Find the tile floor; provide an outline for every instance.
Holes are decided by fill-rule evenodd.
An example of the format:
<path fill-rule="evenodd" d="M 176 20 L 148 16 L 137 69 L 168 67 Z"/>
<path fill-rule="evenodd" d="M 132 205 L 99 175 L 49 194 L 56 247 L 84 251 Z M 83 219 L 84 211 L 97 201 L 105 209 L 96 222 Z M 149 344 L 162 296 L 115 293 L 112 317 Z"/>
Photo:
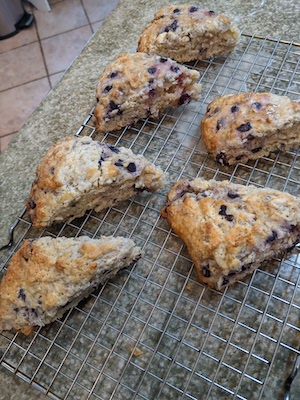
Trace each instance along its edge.
<path fill-rule="evenodd" d="M 0 41 L 0 153 L 4 150 L 16 132 L 18 132 L 30 115 L 61 77 L 92 35 L 99 27 L 108 15 L 118 4 L 119 0 L 49 0 L 52 12 L 43 12 L 36 9 L 28 2 L 25 6 L 27 10 L 35 15 L 35 21 L 33 26 L 8 39 Z"/>

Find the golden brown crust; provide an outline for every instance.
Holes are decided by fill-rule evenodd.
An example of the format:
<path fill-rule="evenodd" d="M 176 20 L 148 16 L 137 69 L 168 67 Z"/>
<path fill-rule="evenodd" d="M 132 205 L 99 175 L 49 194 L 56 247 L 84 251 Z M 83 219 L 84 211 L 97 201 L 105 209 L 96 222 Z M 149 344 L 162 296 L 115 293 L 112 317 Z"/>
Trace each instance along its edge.
<path fill-rule="evenodd" d="M 35 240 L 26 240 L 11 259 L 7 272 L 0 284 L 0 331 L 14 328 L 28 335 L 35 325 L 42 326 L 52 321 L 68 308 L 67 304 L 72 301 L 79 302 L 81 294 L 87 295 L 98 285 L 103 283 L 111 276 L 115 275 L 119 269 L 130 264 L 140 256 L 140 250 L 131 240 L 123 238 L 104 237 L 100 239 L 91 239 L 87 237 L 82 237 L 75 239 L 43 237 Z"/>
<path fill-rule="evenodd" d="M 286 193 L 271 189 L 263 189 L 252 186 L 247 187 L 225 181 L 219 182 L 196 179 L 192 181 L 183 180 L 174 184 L 167 196 L 167 201 L 161 215 L 167 219 L 175 233 L 184 240 L 197 269 L 200 280 L 212 287 L 220 289 L 250 273 L 264 261 L 295 245 L 300 239 L 300 200 Z"/>
<path fill-rule="evenodd" d="M 231 25 L 229 18 L 224 15 L 215 13 L 214 11 L 202 9 L 192 4 L 186 4 L 182 5 L 172 5 L 164 7 L 157 12 L 151 22 L 145 29 L 140 37 L 137 51 L 169 57 L 179 62 L 186 62 L 196 60 L 202 60 L 210 57 L 227 55 L 233 50 L 238 41 L 239 32 L 237 28 Z"/>
<path fill-rule="evenodd" d="M 287 96 L 280 96 L 269 93 L 251 93 L 251 92 L 225 96 L 216 99 L 208 105 L 206 114 L 201 122 L 201 127 L 202 137 L 209 153 L 221 164 L 228 164 L 233 165 L 239 162 L 246 162 L 250 159 L 256 159 L 269 154 L 271 151 L 280 150 L 286 151 L 292 148 L 299 147 L 300 141 L 300 103 L 291 101 Z"/>

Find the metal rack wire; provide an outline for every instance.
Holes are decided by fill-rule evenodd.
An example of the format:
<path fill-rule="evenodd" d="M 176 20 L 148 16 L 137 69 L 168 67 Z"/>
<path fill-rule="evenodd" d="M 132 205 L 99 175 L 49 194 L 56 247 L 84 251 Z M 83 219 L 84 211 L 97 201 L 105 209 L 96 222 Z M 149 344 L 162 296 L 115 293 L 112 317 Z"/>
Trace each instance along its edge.
<path fill-rule="evenodd" d="M 10 332 L 0 334 L 0 364 L 54 399 L 232 399 L 278 399 L 283 397 L 285 382 L 293 368 L 294 359 L 299 359 L 300 261 L 297 249 L 280 259 L 273 259 L 246 279 L 221 292 L 209 289 L 199 282 L 185 246 L 160 216 L 167 188 L 154 194 L 141 194 L 101 213 L 89 212 L 83 218 L 38 233 L 30 224 L 24 210 L 18 217 L 13 227 L 14 245 L 5 252 L 4 271 L 11 257 L 24 238 L 44 235 L 59 236 L 76 236 L 85 234 L 93 237 L 112 234 L 130 237 L 143 248 L 144 256 L 133 268 L 124 270 L 59 320 L 43 328 L 37 329 L 28 337 Z M 201 100 L 164 113 L 159 120 L 146 119 L 132 127 L 102 135 L 95 133 L 92 110 L 76 134 L 87 135 L 114 144 L 129 147 L 136 153 L 141 153 L 168 172 L 171 183 L 181 178 L 227 179 L 237 183 L 267 186 L 300 195 L 300 158 L 297 151 L 275 154 L 256 161 L 231 167 L 220 167 L 207 155 L 199 134 L 199 123 L 208 103 L 217 96 L 245 91 L 269 91 L 296 99 L 300 98 L 300 46 L 278 40 L 243 34 L 238 47 L 228 58 L 199 62 L 191 65 L 200 71 L 203 88 Z M 299 387 L 295 381 L 295 394 Z"/>

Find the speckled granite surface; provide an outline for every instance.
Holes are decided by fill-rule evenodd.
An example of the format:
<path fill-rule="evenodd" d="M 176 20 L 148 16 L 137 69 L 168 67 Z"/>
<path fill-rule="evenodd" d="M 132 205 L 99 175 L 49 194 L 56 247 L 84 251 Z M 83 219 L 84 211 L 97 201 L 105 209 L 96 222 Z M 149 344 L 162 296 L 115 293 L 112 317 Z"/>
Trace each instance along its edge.
<path fill-rule="evenodd" d="M 44 153 L 58 139 L 76 132 L 83 119 L 94 104 L 95 94 L 95 88 L 98 76 L 106 65 L 121 52 L 135 52 L 139 35 L 142 29 L 151 19 L 155 11 L 162 6 L 170 3 L 177 4 L 184 3 L 179 1 L 172 2 L 164 0 L 123 0 L 104 23 L 59 83 L 34 113 L 13 141 L 0 157 L 0 212 L 1 216 L 0 227 L 0 246 L 6 242 L 8 229 L 18 213 L 24 206 L 34 174 L 35 169 Z M 201 6 L 225 12 L 235 18 L 239 26 L 243 31 L 264 36 L 279 37 L 285 40 L 292 40 L 299 43 L 300 13 L 300 4 L 292 0 L 266 0 L 266 4 L 256 14 L 252 14 L 253 5 L 237 0 L 227 1 L 201 1 Z M 41 394 L 1 367 L 0 382 L 0 399 L 11 399 L 44 398 Z"/>

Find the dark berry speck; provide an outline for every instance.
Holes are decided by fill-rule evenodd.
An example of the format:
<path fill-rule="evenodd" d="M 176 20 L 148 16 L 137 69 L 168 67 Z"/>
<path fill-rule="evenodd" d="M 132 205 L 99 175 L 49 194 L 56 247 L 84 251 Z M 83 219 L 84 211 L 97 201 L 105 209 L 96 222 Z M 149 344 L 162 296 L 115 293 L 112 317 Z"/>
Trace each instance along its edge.
<path fill-rule="evenodd" d="M 223 215 L 222 216 L 226 215 L 227 206 L 225 205 L 221 205 L 220 208 L 219 215 Z"/>
<path fill-rule="evenodd" d="M 241 132 L 245 132 L 251 130 L 252 126 L 250 122 L 248 122 L 246 123 L 241 125 L 236 129 Z"/>
<path fill-rule="evenodd" d="M 50 168 L 50 172 L 53 176 L 55 168 L 53 167 Z"/>
<path fill-rule="evenodd" d="M 222 286 L 227 285 L 229 282 L 230 281 L 226 278 L 224 278 L 222 284 Z"/>
<path fill-rule="evenodd" d="M 273 230 L 272 231 L 271 235 L 266 239 L 267 244 L 268 243 L 272 243 L 271 242 L 275 241 L 278 236 L 277 232 Z"/>
<path fill-rule="evenodd" d="M 248 140 L 246 141 L 251 141 L 256 137 L 254 135 L 250 134 L 249 134 L 246 139 Z"/>
<path fill-rule="evenodd" d="M 157 68 L 155 67 L 152 67 L 148 68 L 149 75 L 150 74 L 154 74 L 156 72 Z"/>
<path fill-rule="evenodd" d="M 226 165 L 227 163 L 225 157 L 225 155 L 222 151 L 220 154 L 219 152 L 216 156 L 216 161 L 221 165 Z"/>
<path fill-rule="evenodd" d="M 123 162 L 120 158 L 116 163 L 115 161 L 115 166 L 120 167 L 124 166 L 123 165 Z"/>
<path fill-rule="evenodd" d="M 173 13 L 180 13 L 180 9 L 178 8 L 177 8 L 173 10 Z"/>
<path fill-rule="evenodd" d="M 28 204 L 28 205 L 30 209 L 35 209 L 36 208 L 36 204 L 34 200 L 33 199 L 29 199 Z"/>
<path fill-rule="evenodd" d="M 130 162 L 127 167 L 127 170 L 130 172 L 135 172 L 136 170 L 136 165 L 132 162 Z"/>
<path fill-rule="evenodd" d="M 253 103 L 256 108 L 259 109 L 261 108 L 261 103 L 257 102 L 255 102 Z"/>
<path fill-rule="evenodd" d="M 173 24 L 168 25 L 165 29 L 165 32 L 167 32 L 171 31 L 175 32 L 178 26 L 178 22 L 179 21 L 175 20 L 171 23 Z"/>
<path fill-rule="evenodd" d="M 212 10 L 211 10 L 207 13 L 210 15 L 215 15 L 215 12 Z"/>
<path fill-rule="evenodd" d="M 155 89 L 151 89 L 149 92 L 149 98 L 154 98 L 156 94 L 156 90 Z"/>
<path fill-rule="evenodd" d="M 163 63 L 167 62 L 168 59 L 164 57 L 161 57 L 160 60 L 161 63 Z"/>
<path fill-rule="evenodd" d="M 262 150 L 262 147 L 258 147 L 251 150 L 252 153 L 256 153 Z"/>
<path fill-rule="evenodd" d="M 112 72 L 110 75 L 110 78 L 115 78 L 117 76 L 118 72 L 114 71 L 116 72 Z"/>
<path fill-rule="evenodd" d="M 228 193 L 228 197 L 232 199 L 239 197 L 239 196 L 235 191 L 231 190 L 229 190 Z"/>
<path fill-rule="evenodd" d="M 227 206 L 225 205 L 221 205 L 220 208 L 219 215 L 223 216 L 227 219 L 226 220 L 230 222 L 234 220 L 234 216 L 229 214 L 227 214 Z"/>
<path fill-rule="evenodd" d="M 172 65 L 170 68 L 171 71 L 175 73 L 178 73 L 180 70 L 181 69 L 177 66 Z"/>
<path fill-rule="evenodd" d="M 210 278 L 209 277 L 211 276 L 210 271 L 208 266 L 203 266 L 201 270 L 202 273 L 204 277 Z"/>
<path fill-rule="evenodd" d="M 23 301 L 25 302 L 26 298 L 26 296 L 25 292 L 23 288 L 20 288 L 19 292 L 18 297 L 19 298 Z"/>
<path fill-rule="evenodd" d="M 183 94 L 182 94 L 179 100 L 179 103 L 180 105 L 187 104 L 190 102 L 190 95 L 186 93 L 185 93 Z"/>
<path fill-rule="evenodd" d="M 109 106 L 110 110 L 114 110 L 119 109 L 120 106 L 115 103 L 115 102 L 111 100 L 109 104 Z"/>
<path fill-rule="evenodd" d="M 197 11 L 198 9 L 198 7 L 192 6 L 191 8 L 190 6 L 189 12 L 191 12 L 192 13 Z"/>
<path fill-rule="evenodd" d="M 234 113 L 238 111 L 239 109 L 239 107 L 235 105 L 231 107 L 231 112 Z"/>
<path fill-rule="evenodd" d="M 113 86 L 111 85 L 109 85 L 104 88 L 104 93 L 107 93 L 111 91 L 109 90 L 111 90 Z"/>
<path fill-rule="evenodd" d="M 117 154 L 121 151 L 116 147 L 112 145 L 110 145 L 108 146 L 111 151 Z"/>

